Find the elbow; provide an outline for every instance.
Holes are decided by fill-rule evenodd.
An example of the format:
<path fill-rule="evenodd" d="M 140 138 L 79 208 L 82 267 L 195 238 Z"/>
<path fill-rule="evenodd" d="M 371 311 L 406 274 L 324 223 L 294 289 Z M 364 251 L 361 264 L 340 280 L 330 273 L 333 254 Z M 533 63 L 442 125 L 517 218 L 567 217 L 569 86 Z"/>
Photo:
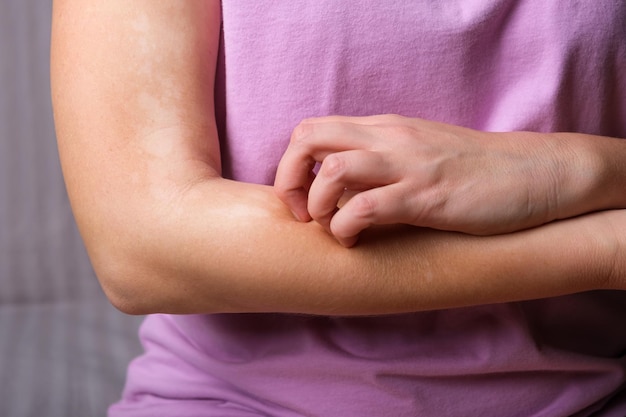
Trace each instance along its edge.
<path fill-rule="evenodd" d="M 121 312 L 131 315 L 141 315 L 168 312 L 173 295 L 168 293 L 162 266 L 164 262 L 158 255 L 163 252 L 159 240 L 153 237 L 163 234 L 162 230 L 150 230 L 143 221 L 130 220 L 130 215 L 121 219 L 108 217 L 103 220 L 97 216 L 90 216 L 87 221 L 79 222 L 79 226 L 93 270 L 104 293 L 112 305 Z"/>
<path fill-rule="evenodd" d="M 118 256 L 110 254 L 100 254 L 96 257 L 91 255 L 93 269 L 104 293 L 112 305 L 121 312 L 131 315 L 145 315 L 159 312 L 163 307 L 158 300 L 160 296 L 154 291 L 150 291 L 151 286 L 144 275 L 139 272 L 140 268 L 125 256 Z"/>
<path fill-rule="evenodd" d="M 91 210 L 83 205 L 77 218 L 80 230 L 94 271 L 105 294 L 113 306 L 124 313 L 132 315 L 142 315 L 159 313 L 180 314 L 207 313 L 222 311 L 221 305 L 230 305 L 224 300 L 231 292 L 227 287 L 220 269 L 216 268 L 214 263 L 206 262 L 205 251 L 198 249 L 203 244 L 205 235 L 197 232 L 195 224 L 182 218 L 188 209 L 187 202 L 178 194 L 167 192 L 156 201 L 151 197 L 140 196 L 134 201 L 98 206 Z"/>
<path fill-rule="evenodd" d="M 111 305 L 121 312 L 130 315 L 144 315 L 158 313 L 156 309 L 145 301 L 137 297 L 125 288 L 122 288 L 107 284 L 102 284 L 103 290 Z"/>
<path fill-rule="evenodd" d="M 103 289 L 111 305 L 121 312 L 130 315 L 144 315 L 157 313 L 144 304 L 139 302 L 135 298 L 131 297 L 127 294 L 117 290 L 112 289 L 111 287 L 103 286 Z"/>
<path fill-rule="evenodd" d="M 153 260 L 152 252 L 143 245 L 136 241 L 134 246 L 130 245 L 128 241 L 107 239 L 111 236 L 100 235 L 98 239 L 88 239 L 87 250 L 94 272 L 104 293 L 112 305 L 121 312 L 131 315 L 142 315 L 169 312 L 173 303 L 175 294 L 168 290 L 165 275 L 157 262 Z"/>
<path fill-rule="evenodd" d="M 131 315 L 142 315 L 162 313 L 169 314 L 190 314 L 228 312 L 227 304 L 212 291 L 205 292 L 206 288 L 200 289 L 197 282 L 180 268 L 179 264 L 172 265 L 162 256 L 151 256 L 143 252 L 117 251 L 100 251 L 97 255 L 90 255 L 94 270 L 101 286 L 110 303 L 121 312 Z"/>

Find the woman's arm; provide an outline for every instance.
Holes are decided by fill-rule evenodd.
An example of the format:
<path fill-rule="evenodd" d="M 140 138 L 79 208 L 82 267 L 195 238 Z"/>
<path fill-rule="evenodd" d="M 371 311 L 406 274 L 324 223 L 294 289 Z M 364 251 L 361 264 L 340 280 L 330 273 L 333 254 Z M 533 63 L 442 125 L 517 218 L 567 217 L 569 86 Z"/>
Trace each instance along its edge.
<path fill-rule="evenodd" d="M 108 0 L 54 0 L 52 63 L 53 102 L 61 160 L 70 200 L 96 274 L 112 303 L 127 313 L 190 313 L 271 311 L 328 314 L 382 314 L 551 296 L 598 288 L 625 287 L 623 256 L 612 230 L 626 227 L 624 212 L 614 211 L 581 217 L 514 234 L 483 238 L 402 226 L 369 230 L 357 248 L 344 249 L 315 222 L 298 223 L 269 187 L 228 181 L 220 177 L 219 149 L 213 110 L 213 87 L 220 21 L 219 1 L 197 0 Z"/>

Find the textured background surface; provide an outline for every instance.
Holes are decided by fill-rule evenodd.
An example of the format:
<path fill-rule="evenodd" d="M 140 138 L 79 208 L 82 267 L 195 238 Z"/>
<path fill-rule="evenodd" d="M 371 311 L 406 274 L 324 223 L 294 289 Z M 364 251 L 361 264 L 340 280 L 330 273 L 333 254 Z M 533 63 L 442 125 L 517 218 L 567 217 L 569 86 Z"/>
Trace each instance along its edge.
<path fill-rule="evenodd" d="M 85 417 L 105 415 L 108 404 L 117 398 L 122 387 L 127 363 L 139 350 L 136 334 L 140 318 L 126 316 L 116 311 L 104 297 L 92 271 L 74 223 L 65 192 L 56 150 L 49 90 L 49 44 L 51 1 L 0 0 L 0 415 L 4 417 Z"/>

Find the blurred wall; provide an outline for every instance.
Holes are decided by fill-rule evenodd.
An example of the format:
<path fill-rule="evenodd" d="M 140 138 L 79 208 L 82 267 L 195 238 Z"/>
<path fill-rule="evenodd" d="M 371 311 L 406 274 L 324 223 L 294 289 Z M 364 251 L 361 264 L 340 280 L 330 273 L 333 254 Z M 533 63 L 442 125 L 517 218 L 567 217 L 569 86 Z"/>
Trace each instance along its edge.
<path fill-rule="evenodd" d="M 38 300 L 55 301 L 93 294 L 99 291 L 94 279 L 75 279 L 91 275 L 91 270 L 73 221 L 66 196 L 57 154 L 49 92 L 49 42 L 51 1 L 0 0 L 0 145 L 0 280 L 0 303 Z"/>
<path fill-rule="evenodd" d="M 130 359 L 139 353 L 137 329 L 140 318 L 126 316 L 116 311 L 105 298 L 92 271 L 72 216 L 66 195 L 56 148 L 49 88 L 49 48 L 52 1 L 43 0 L 0 0 L 0 417 L 74 417 L 105 416 L 108 405 L 119 397 L 124 382 L 125 370 Z"/>

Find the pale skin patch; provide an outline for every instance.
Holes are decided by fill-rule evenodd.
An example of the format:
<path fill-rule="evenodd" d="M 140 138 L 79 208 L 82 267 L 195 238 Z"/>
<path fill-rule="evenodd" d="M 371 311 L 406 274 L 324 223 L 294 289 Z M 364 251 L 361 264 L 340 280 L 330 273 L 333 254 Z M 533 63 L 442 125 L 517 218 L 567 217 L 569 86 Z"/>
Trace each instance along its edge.
<path fill-rule="evenodd" d="M 139 138 L 136 143 L 138 153 L 143 156 L 139 159 L 143 163 L 137 167 L 138 171 L 131 176 L 131 181 L 138 183 L 143 179 L 142 188 L 148 191 L 153 198 L 159 201 L 171 201 L 176 195 L 175 191 L 179 188 L 179 179 L 185 173 L 180 169 L 180 164 L 176 162 L 184 158 L 181 148 L 181 143 L 184 139 L 181 132 L 176 129 L 169 129 L 165 128 Z"/>
<path fill-rule="evenodd" d="M 143 189 L 158 201 L 171 201 L 181 173 L 176 167 L 176 162 L 185 158 L 181 151 L 184 140 L 184 130 L 179 127 L 185 118 L 183 111 L 185 107 L 183 89 L 176 81 L 179 66 L 185 61 L 184 35 L 171 34 L 166 38 L 156 36 L 158 21 L 139 10 L 131 19 L 129 25 L 129 42 L 135 43 L 132 48 L 133 54 L 132 78 L 136 80 L 131 91 L 126 92 L 128 104 L 138 117 L 132 133 L 137 153 L 141 156 L 143 163 L 137 166 L 137 171 L 130 180 L 138 184 L 143 177 Z M 166 58 L 158 50 L 167 50 Z"/>
<path fill-rule="evenodd" d="M 131 32 L 129 39 L 135 42 L 134 50 L 137 55 L 133 61 L 135 65 L 133 69 L 137 80 L 134 93 L 134 104 L 139 111 L 146 116 L 143 120 L 150 123 L 144 123 L 138 133 L 138 137 L 149 137 L 153 131 L 178 124 L 184 118 L 179 109 L 182 108 L 183 95 L 176 81 L 177 66 L 184 58 L 182 48 L 184 38 L 173 35 L 166 39 L 160 38 L 156 39 L 153 35 L 153 28 L 154 22 L 144 13 L 135 16 L 130 25 Z M 145 143 L 148 152 L 161 157 L 166 156 L 169 145 L 165 147 L 158 145 L 153 149 L 150 141 Z M 168 59 L 164 60 L 162 54 L 155 53 L 161 48 L 169 49 Z"/>

